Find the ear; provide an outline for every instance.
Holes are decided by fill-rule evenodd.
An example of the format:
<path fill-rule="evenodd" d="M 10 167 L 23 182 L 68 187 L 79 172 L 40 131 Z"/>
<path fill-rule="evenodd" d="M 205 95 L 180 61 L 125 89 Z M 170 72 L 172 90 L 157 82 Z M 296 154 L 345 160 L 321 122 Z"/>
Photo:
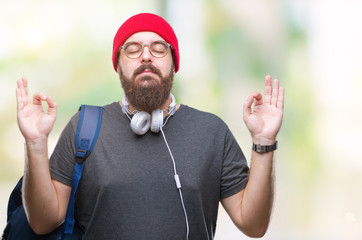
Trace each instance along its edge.
<path fill-rule="evenodd" d="M 175 70 L 175 65 L 173 60 L 172 63 L 171 69 L 174 75 L 176 73 Z"/>
<path fill-rule="evenodd" d="M 120 73 L 120 50 L 117 54 L 117 59 L 116 57 L 117 61 L 117 73 Z"/>
<path fill-rule="evenodd" d="M 122 72 L 122 69 L 121 64 L 119 59 L 118 57 L 117 66 L 117 72 L 118 74 Z"/>
<path fill-rule="evenodd" d="M 176 73 L 175 70 L 175 64 L 174 53 L 172 49 L 171 53 L 172 51 L 172 64 L 171 68 L 174 74 Z"/>

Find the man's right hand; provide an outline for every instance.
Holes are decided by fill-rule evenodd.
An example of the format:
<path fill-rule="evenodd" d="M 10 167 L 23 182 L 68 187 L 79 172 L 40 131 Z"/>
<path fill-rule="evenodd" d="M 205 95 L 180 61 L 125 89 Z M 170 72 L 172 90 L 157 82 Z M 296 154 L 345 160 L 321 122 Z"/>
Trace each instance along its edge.
<path fill-rule="evenodd" d="M 51 232 L 64 221 L 65 216 L 71 190 L 71 187 L 51 178 L 49 169 L 48 150 L 47 141 L 48 143 L 48 136 L 54 125 L 56 118 L 57 106 L 55 102 L 51 97 L 41 93 L 34 94 L 32 104 L 28 95 L 28 82 L 25 76 L 22 79 L 17 81 L 16 98 L 17 96 L 17 117 L 19 128 L 25 139 L 26 143 L 26 148 L 23 184 L 23 191 L 22 195 L 24 207 L 29 223 L 34 232 L 38 234 L 45 234 Z M 43 101 L 47 103 L 48 107 L 44 112 L 42 105 Z"/>
<path fill-rule="evenodd" d="M 21 78 L 23 79 L 17 81 L 16 98 L 17 96 L 17 117 L 18 123 L 20 130 L 24 137 L 27 142 L 31 142 L 46 139 L 51 131 L 54 125 L 56 119 L 57 107 L 56 103 L 51 97 L 41 93 L 34 94 L 33 99 L 33 103 L 30 102 L 28 94 L 28 82 L 26 77 Z M 48 106 L 48 110 L 46 113 L 43 109 L 42 105 L 42 101 L 46 101 Z"/>

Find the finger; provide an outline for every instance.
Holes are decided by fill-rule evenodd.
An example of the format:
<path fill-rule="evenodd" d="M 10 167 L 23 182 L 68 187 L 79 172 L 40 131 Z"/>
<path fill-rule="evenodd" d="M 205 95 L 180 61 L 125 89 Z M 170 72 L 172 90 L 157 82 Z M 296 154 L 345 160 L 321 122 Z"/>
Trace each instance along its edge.
<path fill-rule="evenodd" d="M 22 92 L 23 94 L 24 88 L 23 81 L 21 80 L 17 80 L 17 89 L 21 90 L 18 92 L 21 93 L 20 96 L 23 97 L 22 94 L 23 96 Z"/>
<path fill-rule="evenodd" d="M 284 104 L 284 89 L 283 87 L 279 87 L 279 92 L 277 104 L 277 108 L 283 110 Z"/>
<path fill-rule="evenodd" d="M 18 106 L 17 104 L 18 110 L 20 110 L 24 109 L 25 105 L 28 104 L 28 99 L 25 93 L 23 82 L 22 80 L 18 80 L 17 83 L 16 95 Z"/>
<path fill-rule="evenodd" d="M 16 88 L 16 94 L 17 106 L 17 110 L 18 112 L 23 109 L 24 109 L 24 103 L 21 96 L 21 92 L 20 88 Z"/>
<path fill-rule="evenodd" d="M 23 84 L 22 80 L 17 80 L 17 88 L 21 88 L 21 87 Z"/>
<path fill-rule="evenodd" d="M 252 109 L 251 107 L 254 101 L 254 99 L 253 95 L 250 95 L 245 102 L 243 106 L 243 111 L 244 119 L 247 115 L 248 116 L 252 113 Z"/>
<path fill-rule="evenodd" d="M 279 86 L 279 81 L 278 79 L 274 79 L 273 85 L 272 94 L 271 104 L 274 106 L 276 106 L 278 98 Z"/>
<path fill-rule="evenodd" d="M 259 92 L 255 92 L 251 95 L 254 97 L 255 101 L 254 105 L 256 106 L 258 105 L 262 105 L 263 103 L 263 97 L 261 93 Z"/>
<path fill-rule="evenodd" d="M 33 95 L 33 104 L 36 105 L 41 105 L 41 101 L 45 101 L 47 100 L 47 96 L 45 94 L 41 93 L 37 93 Z"/>
<path fill-rule="evenodd" d="M 28 81 L 26 76 L 24 76 L 23 75 L 22 80 L 23 83 L 24 89 L 26 96 L 28 96 Z"/>
<path fill-rule="evenodd" d="M 267 104 L 270 104 L 271 102 L 272 87 L 271 86 L 271 77 L 272 76 L 269 75 L 265 76 L 265 94 L 264 92 L 265 97 L 265 101 L 263 101 Z"/>
<path fill-rule="evenodd" d="M 52 116 L 54 118 L 56 118 L 57 109 L 57 105 L 55 101 L 53 100 L 51 96 L 48 96 L 46 100 L 48 105 L 48 114 Z"/>

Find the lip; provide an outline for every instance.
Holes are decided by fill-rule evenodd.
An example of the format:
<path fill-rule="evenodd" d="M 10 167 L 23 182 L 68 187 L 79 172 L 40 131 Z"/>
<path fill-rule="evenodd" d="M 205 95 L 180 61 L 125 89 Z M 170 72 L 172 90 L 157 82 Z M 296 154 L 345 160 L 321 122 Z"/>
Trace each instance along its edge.
<path fill-rule="evenodd" d="M 145 74 L 155 74 L 155 72 L 153 72 L 153 71 L 149 69 L 146 69 L 140 73 L 140 75 Z"/>

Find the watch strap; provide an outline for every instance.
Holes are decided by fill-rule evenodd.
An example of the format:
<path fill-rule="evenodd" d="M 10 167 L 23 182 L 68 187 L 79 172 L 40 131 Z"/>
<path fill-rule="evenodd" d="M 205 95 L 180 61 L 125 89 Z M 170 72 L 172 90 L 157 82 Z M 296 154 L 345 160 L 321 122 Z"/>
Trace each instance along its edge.
<path fill-rule="evenodd" d="M 252 150 L 256 151 L 254 152 L 263 153 L 270 152 L 276 150 L 278 147 L 278 141 L 277 141 L 272 145 L 266 145 L 254 144 L 253 142 Z"/>

